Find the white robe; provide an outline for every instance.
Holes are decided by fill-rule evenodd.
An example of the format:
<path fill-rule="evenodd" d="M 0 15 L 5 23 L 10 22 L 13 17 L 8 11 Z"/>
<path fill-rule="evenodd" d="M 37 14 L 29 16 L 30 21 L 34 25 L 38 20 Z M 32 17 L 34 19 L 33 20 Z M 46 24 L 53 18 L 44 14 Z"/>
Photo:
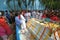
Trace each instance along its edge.
<path fill-rule="evenodd" d="M 22 16 L 24 15 L 20 15 L 21 20 L 22 22 L 21 27 L 22 29 L 26 29 L 26 25 L 25 21 L 26 21 L 24 17 Z"/>

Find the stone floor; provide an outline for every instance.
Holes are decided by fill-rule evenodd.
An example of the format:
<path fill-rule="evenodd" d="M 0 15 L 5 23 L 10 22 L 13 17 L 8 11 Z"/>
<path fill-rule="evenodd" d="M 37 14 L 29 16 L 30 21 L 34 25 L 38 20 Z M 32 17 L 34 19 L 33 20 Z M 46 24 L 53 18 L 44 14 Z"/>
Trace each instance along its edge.
<path fill-rule="evenodd" d="M 23 35 L 21 32 L 21 40 L 31 40 L 29 31 L 27 30 Z"/>
<path fill-rule="evenodd" d="M 31 40 L 29 31 L 28 30 L 23 34 L 24 33 L 20 33 L 20 37 L 22 38 L 19 39 L 24 40 Z M 8 38 L 8 40 L 16 40 L 15 36 L 16 38 L 16 34 L 14 33 L 15 34 L 11 34 Z M 1 38 L 0 36 L 0 40 L 3 40 Z M 12 27 L 12 26 L 11 25 L 11 27 Z"/>
<path fill-rule="evenodd" d="M 30 35 L 30 33 L 28 31 L 24 33 L 20 33 L 20 40 L 31 40 Z M 9 36 L 8 39 L 9 40 L 16 40 L 14 36 L 16 35 L 13 34 Z"/>

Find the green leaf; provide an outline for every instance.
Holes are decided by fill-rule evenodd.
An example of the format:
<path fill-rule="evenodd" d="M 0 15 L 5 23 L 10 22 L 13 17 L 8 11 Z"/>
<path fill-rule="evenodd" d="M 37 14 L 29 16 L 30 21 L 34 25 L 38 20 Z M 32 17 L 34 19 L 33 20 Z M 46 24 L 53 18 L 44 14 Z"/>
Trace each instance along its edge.
<path fill-rule="evenodd" d="M 60 3 L 60 0 L 42 0 L 41 3 L 42 1 L 43 5 L 45 5 L 46 8 L 53 9 L 60 9 L 60 5 L 59 7 Z"/>

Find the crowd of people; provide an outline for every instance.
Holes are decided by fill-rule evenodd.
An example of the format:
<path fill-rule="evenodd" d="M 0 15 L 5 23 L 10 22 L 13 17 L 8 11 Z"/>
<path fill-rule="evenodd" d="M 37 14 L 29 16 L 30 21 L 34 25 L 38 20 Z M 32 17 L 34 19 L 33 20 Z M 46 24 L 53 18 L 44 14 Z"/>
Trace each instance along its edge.
<path fill-rule="evenodd" d="M 13 33 L 8 23 L 7 18 L 3 15 L 5 14 L 0 12 L 0 36 L 2 39 L 3 40 L 8 40 L 8 36 L 12 34 Z"/>
<path fill-rule="evenodd" d="M 25 33 L 26 29 L 27 31 L 26 26 L 26 22 L 31 18 L 35 18 L 41 20 L 45 20 L 46 18 L 51 20 L 54 21 L 60 22 L 59 12 L 57 11 L 56 13 L 54 10 L 48 11 L 49 10 L 39 11 L 40 10 L 35 11 L 37 10 L 31 11 L 26 10 L 28 11 L 24 10 L 21 10 L 23 11 L 12 12 L 8 13 L 8 11 L 5 11 L 5 14 L 4 12 L 0 12 L 0 37 L 4 40 L 8 40 L 8 35 L 11 35 L 12 34 L 12 30 L 15 34 L 15 30 L 16 28 L 16 33 L 17 37 L 16 35 L 17 40 L 19 39 L 18 35 L 20 35 L 17 33 L 22 32 L 20 33 Z M 11 27 L 10 25 L 11 23 Z M 19 31 L 18 32 L 18 30 L 19 30 Z"/>
<path fill-rule="evenodd" d="M 32 12 L 33 18 L 36 18 L 40 20 L 43 19 L 41 20 L 46 19 L 53 21 L 60 22 L 60 15 L 59 17 L 60 12 L 59 11 L 49 10 L 45 10 L 43 11 L 34 11 Z"/>

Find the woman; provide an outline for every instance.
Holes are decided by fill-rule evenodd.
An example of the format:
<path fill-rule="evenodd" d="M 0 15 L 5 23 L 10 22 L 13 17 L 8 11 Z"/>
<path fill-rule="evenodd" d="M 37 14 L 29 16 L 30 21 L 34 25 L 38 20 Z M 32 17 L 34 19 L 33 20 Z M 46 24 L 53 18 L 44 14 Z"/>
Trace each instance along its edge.
<path fill-rule="evenodd" d="M 60 19 L 55 15 L 54 15 L 51 17 L 49 18 L 54 21 L 58 21 Z"/>
<path fill-rule="evenodd" d="M 12 33 L 12 31 L 9 26 L 4 16 L 2 14 L 4 13 L 0 13 L 0 37 L 4 40 L 8 40 L 8 35 L 11 35 Z"/>

